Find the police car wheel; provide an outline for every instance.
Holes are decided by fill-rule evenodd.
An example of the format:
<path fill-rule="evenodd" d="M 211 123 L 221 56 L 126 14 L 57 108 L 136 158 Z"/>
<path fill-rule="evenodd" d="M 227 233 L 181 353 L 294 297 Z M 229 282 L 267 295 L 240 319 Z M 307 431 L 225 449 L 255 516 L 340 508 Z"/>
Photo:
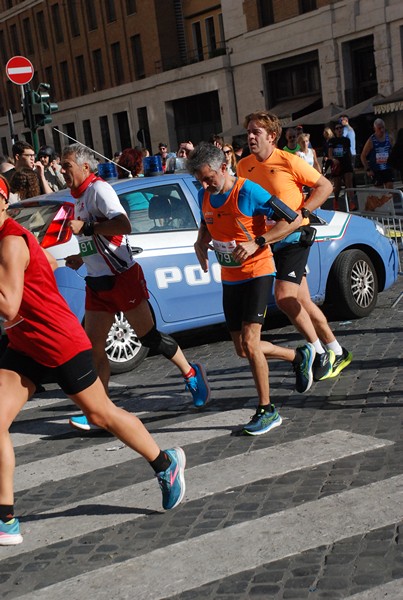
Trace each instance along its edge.
<path fill-rule="evenodd" d="M 115 374 L 127 372 L 137 368 L 146 357 L 148 353 L 148 349 L 143 346 L 139 340 L 135 332 L 131 327 L 122 313 L 117 313 L 113 324 L 108 334 L 106 345 L 106 351 L 110 365 L 111 373 Z"/>
<path fill-rule="evenodd" d="M 335 306 L 340 317 L 345 318 L 360 318 L 369 315 L 376 306 L 378 293 L 378 279 L 375 267 L 367 254 L 360 250 L 355 249 L 351 249 L 343 252 L 338 256 L 333 265 L 330 274 L 328 284 L 328 289 L 331 302 Z"/>

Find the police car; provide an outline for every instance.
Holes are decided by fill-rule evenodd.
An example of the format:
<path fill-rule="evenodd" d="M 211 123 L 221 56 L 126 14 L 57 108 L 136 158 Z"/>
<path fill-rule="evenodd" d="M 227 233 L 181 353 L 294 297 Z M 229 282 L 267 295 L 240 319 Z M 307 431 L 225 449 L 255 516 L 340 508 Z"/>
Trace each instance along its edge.
<path fill-rule="evenodd" d="M 187 173 L 110 181 L 129 217 L 132 227 L 130 242 L 137 259 L 144 271 L 150 295 L 150 303 L 158 329 L 169 334 L 224 322 L 221 297 L 220 269 L 213 252 L 209 253 L 209 273 L 202 272 L 195 255 L 193 245 L 196 239 L 200 215 L 197 203 L 198 182 Z M 378 293 L 390 287 L 396 281 L 398 270 L 398 257 L 396 245 L 385 236 L 381 225 L 374 221 L 341 212 L 326 211 L 319 209 L 312 217 L 317 233 L 316 240 L 311 248 L 308 266 L 308 282 L 313 300 L 318 304 L 328 302 L 337 306 L 340 317 L 349 318 L 368 316 L 376 305 Z M 65 267 L 64 257 L 80 252 L 77 239 L 67 225 L 75 212 L 69 189 L 10 205 L 9 213 L 36 236 L 41 245 L 54 255 L 59 265 L 55 275 L 61 292 L 80 321 L 84 320 L 85 266 L 77 272 Z M 147 351 L 141 344 L 122 314 L 118 314 L 108 336 L 106 348 L 113 373 L 118 373 L 133 369 L 145 358 Z M 273 295 L 268 300 L 270 308 L 275 308 Z"/>

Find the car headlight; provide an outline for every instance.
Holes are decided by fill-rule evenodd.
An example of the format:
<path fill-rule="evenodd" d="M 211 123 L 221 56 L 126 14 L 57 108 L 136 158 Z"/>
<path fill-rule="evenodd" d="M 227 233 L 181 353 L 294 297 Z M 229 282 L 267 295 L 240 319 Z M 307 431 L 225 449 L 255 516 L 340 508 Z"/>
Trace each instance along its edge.
<path fill-rule="evenodd" d="M 374 224 L 376 229 L 378 233 L 384 236 L 386 236 L 386 232 L 385 228 L 380 222 L 376 221 L 374 221 Z"/>

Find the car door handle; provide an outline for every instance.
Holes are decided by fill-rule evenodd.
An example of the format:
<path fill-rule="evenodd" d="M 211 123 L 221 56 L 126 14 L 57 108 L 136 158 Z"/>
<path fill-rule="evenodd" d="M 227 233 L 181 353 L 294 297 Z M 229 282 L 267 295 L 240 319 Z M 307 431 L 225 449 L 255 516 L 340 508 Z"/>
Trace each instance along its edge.
<path fill-rule="evenodd" d="M 131 249 L 133 253 L 134 254 L 138 254 L 143 252 L 143 248 L 139 247 L 131 247 Z"/>

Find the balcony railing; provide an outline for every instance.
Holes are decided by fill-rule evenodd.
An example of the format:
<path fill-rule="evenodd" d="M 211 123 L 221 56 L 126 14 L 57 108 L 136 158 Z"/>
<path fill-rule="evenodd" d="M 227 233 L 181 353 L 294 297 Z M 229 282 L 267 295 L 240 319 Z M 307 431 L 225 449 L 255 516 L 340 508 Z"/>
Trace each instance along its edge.
<path fill-rule="evenodd" d="M 206 60 L 219 56 L 227 54 L 227 49 L 224 42 L 218 43 L 215 49 L 210 49 L 206 47 L 190 50 L 180 57 L 170 57 L 164 56 L 162 60 L 155 61 L 155 67 L 156 73 L 159 73 Z"/>

